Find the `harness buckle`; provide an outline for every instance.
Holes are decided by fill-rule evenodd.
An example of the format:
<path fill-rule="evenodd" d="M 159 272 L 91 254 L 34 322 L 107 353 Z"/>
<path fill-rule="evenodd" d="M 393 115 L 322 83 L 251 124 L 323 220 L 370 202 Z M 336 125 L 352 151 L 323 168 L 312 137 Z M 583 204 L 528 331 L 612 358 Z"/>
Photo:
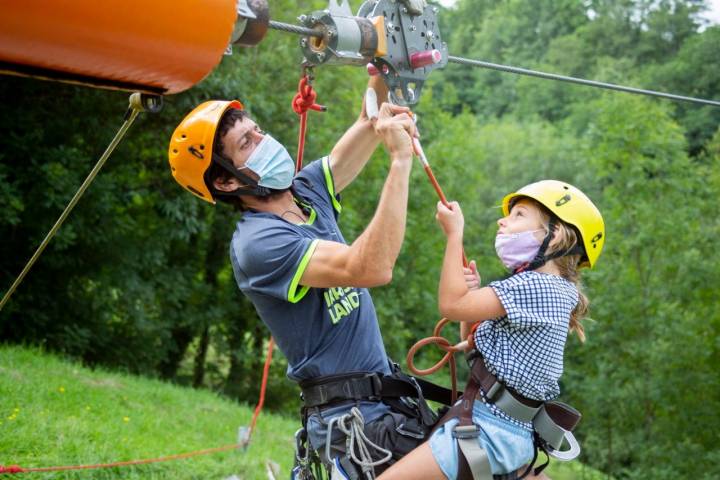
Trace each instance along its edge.
<path fill-rule="evenodd" d="M 374 400 L 378 401 L 381 400 L 382 386 L 382 381 L 380 375 L 374 373 L 372 374 L 368 374 L 372 386 L 373 394 L 369 399 Z"/>
<path fill-rule="evenodd" d="M 502 392 L 504 388 L 501 382 L 495 381 L 485 394 L 487 400 L 494 403 Z"/>
<path fill-rule="evenodd" d="M 471 425 L 456 425 L 452 432 L 452 436 L 457 439 L 461 439 L 476 438 L 480 436 L 481 428 L 473 424 Z"/>

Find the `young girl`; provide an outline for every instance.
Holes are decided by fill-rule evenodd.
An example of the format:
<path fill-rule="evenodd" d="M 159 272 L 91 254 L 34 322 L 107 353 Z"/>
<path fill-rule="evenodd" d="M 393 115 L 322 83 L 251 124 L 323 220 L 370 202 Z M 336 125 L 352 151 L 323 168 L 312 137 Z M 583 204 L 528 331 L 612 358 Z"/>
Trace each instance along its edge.
<path fill-rule="evenodd" d="M 552 400 L 560 394 L 558 382 L 563 370 L 563 351 L 568 331 L 577 333 L 584 342 L 584 332 L 580 321 L 587 312 L 588 301 L 580 287 L 578 268 L 595 264 L 604 244 L 604 224 L 600 212 L 580 190 L 564 182 L 546 180 L 528 185 L 503 199 L 503 218 L 499 219 L 495 247 L 500 260 L 514 273 L 508 278 L 478 289 L 479 277 L 473 263 L 470 268 L 462 268 L 462 251 L 464 219 L 459 205 L 454 201 L 449 209 L 439 203 L 436 217 L 448 239 L 439 286 L 439 308 L 442 315 L 461 324 L 461 336 L 468 339 L 469 347 L 487 369 L 514 397 L 531 404 Z M 534 457 L 533 425 L 511 417 L 486 398 L 486 393 L 480 388 L 472 406 L 472 423 L 481 430 L 475 439 L 486 454 L 494 478 L 518 478 L 513 475 Z M 455 418 L 443 424 L 435 431 L 430 439 L 384 473 L 379 479 L 454 479 L 458 477 L 459 452 Z"/>

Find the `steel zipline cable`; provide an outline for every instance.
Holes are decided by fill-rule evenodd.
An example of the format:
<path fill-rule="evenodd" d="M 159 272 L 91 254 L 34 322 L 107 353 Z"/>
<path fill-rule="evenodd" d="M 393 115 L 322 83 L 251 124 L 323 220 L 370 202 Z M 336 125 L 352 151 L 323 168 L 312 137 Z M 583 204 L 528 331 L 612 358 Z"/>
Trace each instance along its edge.
<path fill-rule="evenodd" d="M 455 64 L 489 69 L 546 79 L 571 83 L 624 92 L 658 97 L 667 99 L 690 102 L 713 106 L 720 107 L 720 101 L 716 101 L 678 95 L 655 91 L 631 87 L 561 75 L 536 71 L 522 68 L 509 66 L 476 60 L 453 56 L 449 56 L 448 61 Z"/>
<path fill-rule="evenodd" d="M 270 20 L 268 26 L 272 29 L 289 33 L 305 36 L 318 37 L 324 37 L 324 32 L 320 30 L 315 30 L 308 28 L 285 23 L 277 21 Z"/>
<path fill-rule="evenodd" d="M 623 92 L 643 95 L 710 106 L 720 107 L 720 101 L 709 100 L 625 86 L 568 76 L 537 71 L 533 70 L 460 57 L 450 55 L 448 59 L 449 62 L 461 65 L 488 69 L 550 80 L 559 81 Z M 302 36 L 323 37 L 324 32 L 308 28 L 270 20 L 269 27 L 273 29 Z"/>

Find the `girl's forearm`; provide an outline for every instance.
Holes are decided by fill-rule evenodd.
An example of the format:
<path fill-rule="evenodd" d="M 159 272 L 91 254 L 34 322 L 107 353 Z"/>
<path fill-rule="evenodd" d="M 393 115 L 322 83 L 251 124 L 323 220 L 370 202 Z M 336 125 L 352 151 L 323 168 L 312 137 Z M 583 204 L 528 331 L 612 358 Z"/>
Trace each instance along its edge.
<path fill-rule="evenodd" d="M 449 235 L 444 257 L 439 286 L 439 305 L 440 313 L 445 316 L 449 306 L 453 304 L 467 293 L 468 289 L 464 279 L 463 266 L 463 258 L 462 233 Z"/>

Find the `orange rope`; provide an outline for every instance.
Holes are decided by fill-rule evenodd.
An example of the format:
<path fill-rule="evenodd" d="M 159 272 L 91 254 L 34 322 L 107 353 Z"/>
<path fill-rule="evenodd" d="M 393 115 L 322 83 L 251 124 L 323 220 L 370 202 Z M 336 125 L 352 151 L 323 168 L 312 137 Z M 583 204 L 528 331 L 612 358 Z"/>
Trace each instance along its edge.
<path fill-rule="evenodd" d="M 457 395 L 456 361 L 454 357 L 454 353 L 464 351 L 464 348 L 458 348 L 453 345 L 445 338 L 441 336 L 441 330 L 451 321 L 446 318 L 442 318 L 437 324 L 433 332 L 433 336 L 424 338 L 415 343 L 409 350 L 406 359 L 407 366 L 410 372 L 416 375 L 421 376 L 429 375 L 436 372 L 446 364 L 449 363 L 451 376 L 452 390 L 452 403 L 456 403 Z M 431 344 L 435 344 L 442 350 L 446 352 L 442 359 L 430 368 L 424 369 L 418 369 L 414 363 L 414 357 L 421 347 Z"/>

